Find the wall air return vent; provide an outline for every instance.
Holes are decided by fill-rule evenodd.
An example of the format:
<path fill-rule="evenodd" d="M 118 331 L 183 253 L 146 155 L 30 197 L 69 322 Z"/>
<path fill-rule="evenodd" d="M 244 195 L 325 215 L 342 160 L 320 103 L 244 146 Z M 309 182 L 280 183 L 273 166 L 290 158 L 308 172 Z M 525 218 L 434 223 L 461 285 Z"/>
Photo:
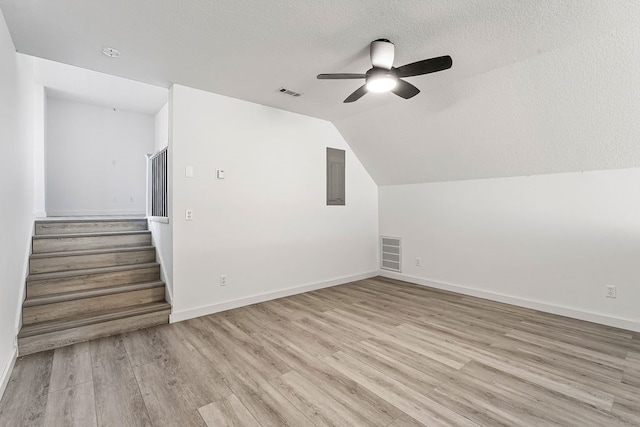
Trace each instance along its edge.
<path fill-rule="evenodd" d="M 381 236 L 380 239 L 381 247 L 380 254 L 381 252 L 380 267 L 381 269 L 393 271 L 397 272 L 401 272 L 401 238 L 397 237 Z"/>
<path fill-rule="evenodd" d="M 277 90 L 277 91 L 284 94 L 294 97 L 299 97 L 303 94 L 284 88 L 285 87 L 282 87 Z"/>

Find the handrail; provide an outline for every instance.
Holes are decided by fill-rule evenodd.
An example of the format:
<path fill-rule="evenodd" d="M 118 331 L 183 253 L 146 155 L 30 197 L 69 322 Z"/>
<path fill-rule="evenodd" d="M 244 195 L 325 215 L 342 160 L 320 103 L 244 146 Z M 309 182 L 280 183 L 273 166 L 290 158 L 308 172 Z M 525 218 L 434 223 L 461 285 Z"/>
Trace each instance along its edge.
<path fill-rule="evenodd" d="M 149 157 L 149 160 L 152 160 L 163 153 L 163 152 L 167 152 L 168 148 L 169 147 L 165 147 Z"/>

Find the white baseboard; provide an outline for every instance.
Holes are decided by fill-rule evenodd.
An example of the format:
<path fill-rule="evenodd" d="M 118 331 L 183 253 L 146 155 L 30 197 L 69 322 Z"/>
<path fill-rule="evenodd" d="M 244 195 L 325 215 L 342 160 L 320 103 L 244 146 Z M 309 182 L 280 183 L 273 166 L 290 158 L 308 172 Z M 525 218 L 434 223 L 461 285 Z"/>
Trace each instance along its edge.
<path fill-rule="evenodd" d="M 238 308 L 249 305 L 298 294 L 348 283 L 373 277 L 378 275 L 378 271 L 373 271 L 365 273 L 337 278 L 326 281 L 303 285 L 237 299 L 187 310 L 177 312 L 173 312 L 170 316 L 170 323 L 178 322 L 189 319 Z"/>
<path fill-rule="evenodd" d="M 1 400 L 7 387 L 12 372 L 17 358 L 17 347 L 14 347 L 12 354 L 10 359 L 4 367 L 0 379 L 0 400 Z"/>
<path fill-rule="evenodd" d="M 139 210 L 115 210 L 111 211 L 97 210 L 88 210 L 66 211 L 47 211 L 48 218 L 55 217 L 78 216 L 115 216 L 119 215 L 128 216 L 135 216 L 146 217 L 146 212 L 143 210 Z"/>
<path fill-rule="evenodd" d="M 147 217 L 149 224 L 148 228 L 151 233 L 152 243 L 156 250 L 156 257 L 157 261 L 160 265 L 160 278 L 165 284 L 165 300 L 172 305 L 172 282 L 167 274 L 166 267 L 172 264 L 163 258 L 163 253 L 161 250 L 164 246 L 159 238 L 167 230 L 171 230 L 167 225 L 155 224 L 154 218 L 156 219 L 161 217 Z M 168 217 L 166 222 L 160 222 L 168 225 Z"/>
<path fill-rule="evenodd" d="M 26 286 L 24 285 L 29 274 L 29 267 L 30 257 L 32 254 L 32 238 L 35 234 L 35 218 L 32 223 L 28 234 L 25 240 L 25 250 L 22 269 L 23 275 L 21 283 L 24 284 L 20 287 L 17 304 L 16 317 L 14 323 L 15 331 L 15 335 L 14 339 L 17 347 L 17 337 L 22 327 L 22 312 L 23 304 L 26 298 Z"/>
<path fill-rule="evenodd" d="M 546 303 L 538 301 L 525 299 L 482 290 L 475 289 L 453 284 L 435 281 L 407 275 L 403 274 L 380 270 L 379 275 L 385 277 L 408 282 L 419 285 L 453 292 L 499 302 L 572 318 L 614 327 L 636 332 L 640 332 L 640 322 L 628 319 L 619 318 Z"/>
<path fill-rule="evenodd" d="M 170 219 L 169 217 L 165 217 L 151 216 L 147 214 L 147 217 L 148 221 L 153 222 L 161 223 L 165 224 L 169 224 L 170 223 Z"/>

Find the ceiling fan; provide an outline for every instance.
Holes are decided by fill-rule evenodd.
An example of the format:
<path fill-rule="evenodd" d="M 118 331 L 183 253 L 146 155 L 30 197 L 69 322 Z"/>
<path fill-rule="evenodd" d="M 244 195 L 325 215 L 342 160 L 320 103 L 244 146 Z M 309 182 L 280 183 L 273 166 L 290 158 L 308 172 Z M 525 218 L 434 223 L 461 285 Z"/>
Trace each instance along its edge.
<path fill-rule="evenodd" d="M 391 92 L 405 99 L 411 98 L 419 93 L 420 89 L 400 78 L 422 75 L 449 69 L 452 65 L 452 60 L 450 56 L 442 56 L 407 64 L 397 68 L 393 67 L 394 53 L 394 45 L 388 39 L 379 39 L 372 42 L 370 46 L 370 54 L 372 66 L 365 74 L 342 73 L 336 74 L 318 74 L 317 79 L 365 79 L 365 84 L 355 91 L 345 99 L 343 103 L 350 103 L 359 99 L 368 92 Z"/>

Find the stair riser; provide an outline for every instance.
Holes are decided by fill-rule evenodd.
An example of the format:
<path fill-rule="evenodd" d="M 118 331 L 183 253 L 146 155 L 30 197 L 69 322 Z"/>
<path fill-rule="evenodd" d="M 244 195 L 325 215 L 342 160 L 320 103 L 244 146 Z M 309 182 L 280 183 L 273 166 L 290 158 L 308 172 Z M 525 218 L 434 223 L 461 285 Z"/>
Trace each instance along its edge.
<path fill-rule="evenodd" d="M 19 355 L 22 356 L 42 351 L 45 351 L 81 342 L 113 335 L 168 323 L 169 319 L 169 310 L 151 313 L 121 319 L 54 332 L 22 338 L 19 339 Z"/>
<path fill-rule="evenodd" d="M 23 307 L 23 325 L 29 325 L 35 323 L 56 320 L 114 309 L 128 307 L 141 304 L 164 301 L 165 293 L 164 286 L 154 288 L 95 297 L 42 305 L 29 307 Z"/>
<path fill-rule="evenodd" d="M 96 254 L 65 256 L 59 256 L 43 258 L 32 258 L 30 261 L 30 273 L 33 274 L 51 272 L 75 270 L 83 269 L 135 264 L 142 263 L 155 262 L 155 249 L 145 249 L 142 250 Z"/>
<path fill-rule="evenodd" d="M 35 229 L 35 235 L 61 234 L 103 232 L 134 231 L 147 230 L 147 225 L 146 220 L 123 220 L 121 221 L 96 221 L 80 222 L 36 222 Z"/>
<path fill-rule="evenodd" d="M 30 281 L 27 285 L 27 298 L 46 295 L 102 288 L 113 286 L 156 281 L 160 279 L 160 266 L 151 267 L 105 273 L 89 274 L 78 276 L 42 280 L 40 281 Z"/>
<path fill-rule="evenodd" d="M 34 238 L 32 250 L 33 253 L 41 253 L 71 251 L 81 250 L 102 249 L 125 247 L 147 246 L 151 245 L 151 233 L 144 233 L 146 234 L 105 236 L 62 237 L 58 238 L 48 238 L 42 239 Z"/>

